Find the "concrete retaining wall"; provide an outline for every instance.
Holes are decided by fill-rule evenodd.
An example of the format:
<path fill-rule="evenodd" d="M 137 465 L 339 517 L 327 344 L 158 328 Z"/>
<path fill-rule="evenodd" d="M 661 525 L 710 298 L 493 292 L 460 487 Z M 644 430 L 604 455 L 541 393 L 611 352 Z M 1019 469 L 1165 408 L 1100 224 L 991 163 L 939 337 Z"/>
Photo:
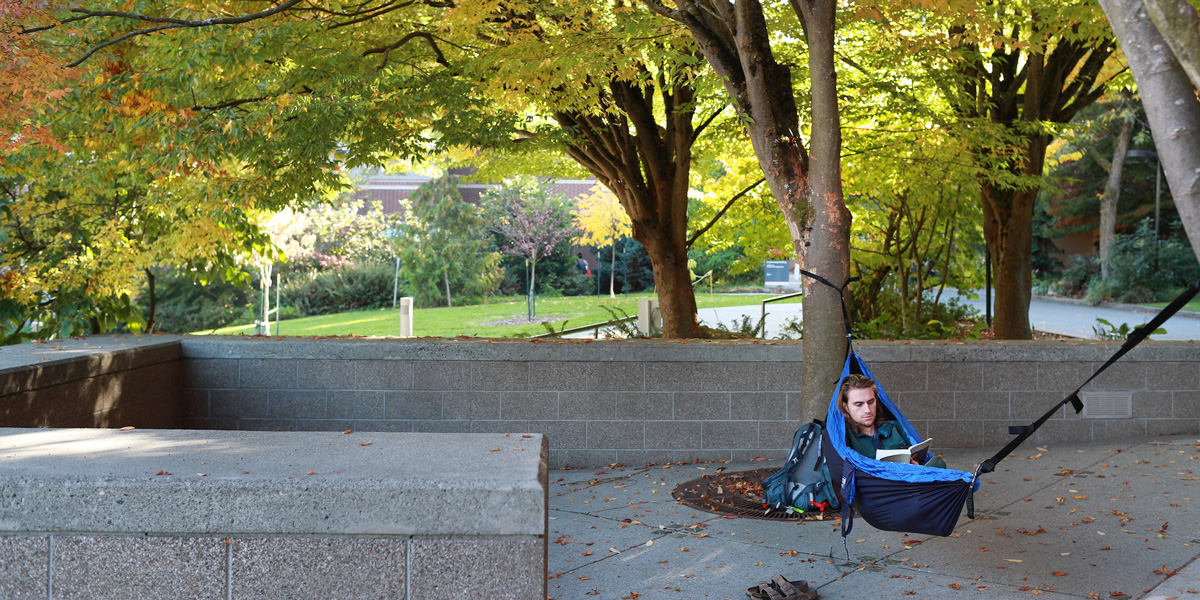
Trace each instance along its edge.
<path fill-rule="evenodd" d="M 0 347 L 0 427 L 110 427 L 173 428 L 179 426 L 180 392 L 182 381 L 180 336 L 103 336 L 90 340 L 71 340 Z"/>
<path fill-rule="evenodd" d="M 784 453 L 797 426 L 813 415 L 799 414 L 800 348 L 794 343 L 634 341 L 622 342 L 495 340 L 399 340 L 113 336 L 0 348 L 0 425 L 177 426 L 200 429 L 488 433 L 537 432 L 549 437 L 551 467 L 754 458 Z M 1011 424 L 1027 424 L 1089 376 L 1118 346 L 1101 342 L 993 342 L 865 342 L 856 346 L 875 374 L 921 432 L 934 438 L 936 447 L 1000 447 Z M 1034 441 L 1044 443 L 1118 439 L 1200 431 L 1200 348 L 1189 342 L 1145 342 L 1086 389 L 1129 391 L 1133 396 L 1132 419 L 1086 420 L 1067 409 L 1041 429 Z"/>
<path fill-rule="evenodd" d="M 292 433 L 160 430 L 43 429 L 0 429 L 0 599 L 25 600 L 53 598 L 126 599 L 226 598 L 275 600 L 279 598 L 410 599 L 484 598 L 538 600 L 546 598 L 548 476 L 545 439 L 536 435 L 479 435 Z"/>
<path fill-rule="evenodd" d="M 555 342 L 503 341 L 192 338 L 182 342 L 185 366 L 183 424 L 195 428 L 315 430 L 478 432 L 539 432 L 550 438 L 552 467 L 748 458 L 785 453 L 797 425 L 813 416 L 799 414 L 800 346 L 746 342 Z M 867 342 L 856 347 L 908 418 L 939 447 L 1001 447 L 1008 439 L 1008 425 L 1028 424 L 1090 376 L 1117 349 L 1115 343 L 993 342 L 971 343 L 919 342 Z M 1147 342 L 1109 369 L 1086 389 L 1133 391 L 1133 419 L 1089 420 L 1066 410 L 1039 430 L 1035 443 L 1120 439 L 1200 430 L 1200 348 L 1189 342 Z"/>

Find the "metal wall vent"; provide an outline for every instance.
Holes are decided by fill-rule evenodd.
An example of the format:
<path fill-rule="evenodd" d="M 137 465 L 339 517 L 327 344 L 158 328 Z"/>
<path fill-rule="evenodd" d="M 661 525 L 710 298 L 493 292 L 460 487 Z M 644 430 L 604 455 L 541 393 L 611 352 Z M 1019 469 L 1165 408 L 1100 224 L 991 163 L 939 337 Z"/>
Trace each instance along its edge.
<path fill-rule="evenodd" d="M 1082 412 L 1083 418 L 1094 419 L 1123 419 L 1132 418 L 1132 392 L 1125 391 L 1121 392 L 1103 391 L 1105 392 L 1087 392 L 1083 393 L 1084 408 Z"/>

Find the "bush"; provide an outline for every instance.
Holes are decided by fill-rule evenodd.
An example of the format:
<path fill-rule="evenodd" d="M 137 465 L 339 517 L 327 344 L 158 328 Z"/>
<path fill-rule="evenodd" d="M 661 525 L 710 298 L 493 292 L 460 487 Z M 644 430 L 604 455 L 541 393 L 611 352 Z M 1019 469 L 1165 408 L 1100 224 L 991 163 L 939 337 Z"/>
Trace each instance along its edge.
<path fill-rule="evenodd" d="M 1077 297 L 1084 295 L 1092 281 L 1098 279 L 1100 274 L 1100 262 L 1094 254 L 1076 255 L 1070 257 L 1067 262 L 1066 267 L 1062 272 L 1057 284 L 1057 291 L 1063 295 Z"/>
<path fill-rule="evenodd" d="M 249 290 L 223 280 L 218 280 L 205 285 L 198 283 L 186 273 L 173 269 L 163 271 L 156 276 L 155 284 L 156 300 L 156 332 L 187 332 L 208 330 L 226 326 L 235 322 L 247 311 L 253 313 L 254 309 Z M 147 300 L 147 295 L 144 291 L 140 298 L 144 305 Z"/>
<path fill-rule="evenodd" d="M 1110 277 L 1106 279 L 1095 278 L 1087 290 L 1087 299 L 1094 302 L 1111 301 L 1130 303 L 1155 302 L 1168 300 L 1181 288 L 1186 287 L 1200 278 L 1200 266 L 1192 249 L 1186 240 L 1176 237 L 1160 240 L 1156 252 L 1153 222 L 1147 218 L 1138 227 L 1137 231 L 1131 234 L 1117 236 L 1114 241 L 1110 263 Z"/>
<path fill-rule="evenodd" d="M 283 282 L 280 292 L 282 305 L 292 307 L 301 315 L 321 315 L 356 309 L 382 308 L 392 306 L 395 271 L 393 265 L 379 264 L 357 264 L 300 276 Z M 403 287 L 398 295 L 407 295 Z"/>

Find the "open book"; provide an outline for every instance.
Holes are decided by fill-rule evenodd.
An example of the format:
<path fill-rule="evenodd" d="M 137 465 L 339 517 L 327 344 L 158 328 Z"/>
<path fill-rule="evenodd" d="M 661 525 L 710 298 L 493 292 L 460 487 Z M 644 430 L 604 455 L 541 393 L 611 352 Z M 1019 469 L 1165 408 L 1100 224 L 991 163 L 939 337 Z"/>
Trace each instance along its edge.
<path fill-rule="evenodd" d="M 924 453 L 930 446 L 932 442 L 932 437 L 919 443 L 907 448 L 888 450 L 880 449 L 876 451 L 876 459 L 883 461 L 896 462 L 904 464 L 908 464 L 913 456 L 918 456 L 919 462 L 923 462 Z"/>

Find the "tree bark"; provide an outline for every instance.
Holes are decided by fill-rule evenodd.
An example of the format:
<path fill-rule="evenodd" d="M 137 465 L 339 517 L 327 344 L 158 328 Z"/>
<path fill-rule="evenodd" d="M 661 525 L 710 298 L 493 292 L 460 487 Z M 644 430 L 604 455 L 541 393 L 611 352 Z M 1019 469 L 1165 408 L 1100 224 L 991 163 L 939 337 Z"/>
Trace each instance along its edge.
<path fill-rule="evenodd" d="M 845 281 L 849 263 L 849 214 L 841 197 L 840 170 L 840 130 L 833 63 L 834 0 L 791 0 L 791 6 L 803 25 L 808 44 L 812 96 L 813 166 L 803 144 L 789 66 L 778 63 L 773 53 L 762 5 L 756 0 L 674 0 L 678 10 L 670 9 L 656 0 L 642 0 L 651 9 L 686 26 L 717 75 L 743 120 L 757 159 L 787 226 L 801 267 L 839 285 Z M 823 414 L 843 363 L 846 346 L 840 293 L 806 278 L 804 308 L 802 415 L 811 416 Z"/>
<path fill-rule="evenodd" d="M 145 331 L 147 333 L 153 333 L 156 322 L 156 276 L 150 268 L 145 268 L 144 272 L 147 278 L 148 297 L 148 305 L 147 310 L 148 316 Z"/>
<path fill-rule="evenodd" d="M 567 147 L 569 156 L 592 173 L 615 194 L 631 220 L 633 238 L 644 245 L 653 265 L 654 279 L 662 317 L 664 338 L 701 338 L 695 295 L 690 283 L 687 252 L 687 199 L 694 133 L 693 122 L 696 91 L 687 81 L 669 82 L 659 74 L 656 85 L 636 86 L 627 81 L 608 81 L 605 99 L 621 111 L 604 117 L 561 111 L 555 115 L 562 128 L 578 132 L 581 138 Z M 666 121 L 661 126 L 656 117 L 656 92 Z"/>
<path fill-rule="evenodd" d="M 792 7 L 798 7 L 807 40 L 809 61 L 812 127 L 809 201 L 812 213 L 812 229 L 807 253 L 797 246 L 797 256 L 804 256 L 804 267 L 836 284 L 848 281 L 851 215 L 844 202 L 840 164 L 841 130 L 837 93 L 835 61 L 835 0 L 798 0 Z M 822 415 L 839 378 L 847 345 L 843 302 L 849 301 L 843 295 L 823 284 L 807 281 L 803 313 L 804 320 L 803 403 L 807 414 Z"/>
<path fill-rule="evenodd" d="M 1147 13 L 1153 23 L 1189 78 L 1193 86 L 1200 89 L 1200 13 L 1185 0 L 1144 0 Z"/>
<path fill-rule="evenodd" d="M 995 288 L 993 329 L 996 339 L 1029 339 L 1032 335 L 1028 312 L 1032 288 L 1032 264 L 1031 260 L 1033 208 L 1037 190 L 1002 189 L 983 183 L 981 190 L 984 218 L 984 233 L 991 252 L 995 276 Z"/>
<path fill-rule="evenodd" d="M 443 265 L 444 283 L 447 299 L 447 307 L 452 307 L 451 293 L 449 280 L 448 275 L 448 266 L 446 262 L 445 258 L 442 259 Z"/>
<path fill-rule="evenodd" d="M 1027 25 L 1013 25 L 1013 37 L 1020 33 L 1042 42 L 1023 49 L 995 47 L 983 52 L 976 44 L 962 46 L 964 59 L 958 66 L 962 88 L 949 96 L 960 116 L 970 119 L 986 118 L 1024 139 L 1020 155 L 1008 159 L 1008 149 L 979 145 L 974 151 L 989 160 L 1001 162 L 1003 174 L 1020 182 L 1003 188 L 995 184 L 996 172 L 980 175 L 980 199 L 984 215 L 984 232 L 997 275 L 995 282 L 996 297 L 993 329 L 996 339 L 1031 339 L 1028 315 L 1032 283 L 1032 214 L 1042 174 L 1049 135 L 1039 131 L 1041 122 L 1068 123 L 1080 110 L 1096 101 L 1104 92 L 1106 81 L 1097 81 L 1105 63 L 1115 48 L 1111 41 L 1068 38 L 1069 31 L 1047 30 L 1034 13 Z M 951 28 L 951 35 L 963 34 L 962 28 Z"/>
<path fill-rule="evenodd" d="M 1127 59 L 1139 89 L 1139 95 L 1145 108 L 1161 164 L 1177 209 L 1194 252 L 1200 255 L 1200 102 L 1182 67 L 1149 17 L 1140 0 L 1100 0 Z"/>
<path fill-rule="evenodd" d="M 1099 248 L 1101 263 L 1101 275 L 1105 280 L 1110 276 L 1111 254 L 1112 243 L 1114 239 L 1117 216 L 1117 209 L 1120 196 L 1123 166 L 1132 136 L 1133 124 L 1131 120 L 1124 120 L 1118 136 L 1113 158 L 1109 168 L 1109 177 L 1100 202 L 1100 215 Z"/>

